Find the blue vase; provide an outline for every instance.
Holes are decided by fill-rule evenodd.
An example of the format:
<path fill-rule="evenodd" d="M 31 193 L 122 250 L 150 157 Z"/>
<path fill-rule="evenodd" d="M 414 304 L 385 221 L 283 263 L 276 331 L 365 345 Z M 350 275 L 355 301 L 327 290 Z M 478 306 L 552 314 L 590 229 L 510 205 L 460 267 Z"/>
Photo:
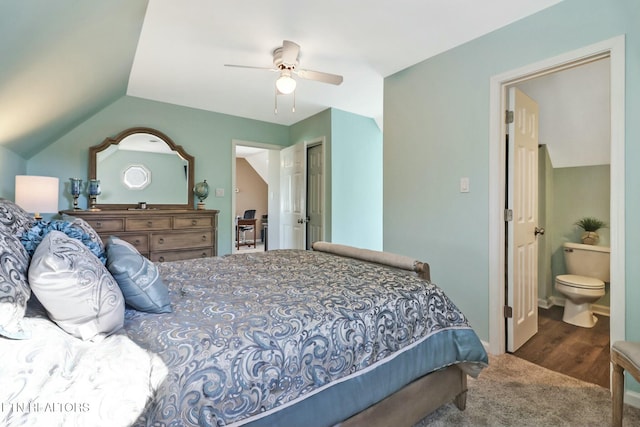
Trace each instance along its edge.
<path fill-rule="evenodd" d="M 81 192 L 82 179 L 76 178 L 69 178 L 71 183 L 70 184 L 70 192 L 73 198 L 73 210 L 81 210 L 78 206 L 78 198 Z"/>
<path fill-rule="evenodd" d="M 97 196 L 101 194 L 100 181 L 101 180 L 95 179 L 90 179 L 89 182 L 89 187 L 88 191 L 90 196 Z"/>
<path fill-rule="evenodd" d="M 69 178 L 71 182 L 70 187 L 70 191 L 71 195 L 75 196 L 79 196 L 80 195 L 81 189 L 82 179 L 76 178 Z"/>
<path fill-rule="evenodd" d="M 89 184 L 88 191 L 90 200 L 90 204 L 89 211 L 98 211 L 101 210 L 97 207 L 96 202 L 97 196 L 101 194 L 100 180 L 96 179 L 90 179 Z"/>

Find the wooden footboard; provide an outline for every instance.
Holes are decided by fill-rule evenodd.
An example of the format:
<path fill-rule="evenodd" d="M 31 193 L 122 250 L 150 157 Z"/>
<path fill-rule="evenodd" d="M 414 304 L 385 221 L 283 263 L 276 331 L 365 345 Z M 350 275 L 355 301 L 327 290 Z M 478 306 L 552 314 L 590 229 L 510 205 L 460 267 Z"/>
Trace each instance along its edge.
<path fill-rule="evenodd" d="M 409 257 L 387 252 L 377 251 L 321 241 L 316 241 L 312 246 L 314 250 L 331 253 L 342 256 L 358 259 L 392 267 L 416 272 L 422 279 L 430 281 L 430 268 L 428 263 L 419 261 Z"/>
<path fill-rule="evenodd" d="M 466 406 L 467 380 L 466 374 L 456 366 L 452 366 L 445 369 L 437 371 L 416 380 L 383 400 L 337 425 L 341 427 L 385 427 L 389 426 L 400 427 L 404 426 L 411 427 L 430 413 L 447 403 L 454 402 L 460 410 L 464 410 Z"/>

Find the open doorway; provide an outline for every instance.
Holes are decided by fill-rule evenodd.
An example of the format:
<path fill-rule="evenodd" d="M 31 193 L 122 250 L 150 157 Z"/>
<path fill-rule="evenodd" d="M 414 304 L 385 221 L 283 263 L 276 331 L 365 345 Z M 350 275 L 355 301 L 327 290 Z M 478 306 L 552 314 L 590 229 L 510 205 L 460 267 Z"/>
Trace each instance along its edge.
<path fill-rule="evenodd" d="M 507 350 L 517 356 L 549 369 L 608 388 L 609 384 L 609 342 L 610 286 L 607 278 L 589 290 L 571 286 L 569 295 L 556 289 L 556 278 L 568 274 L 593 275 L 595 271 L 566 271 L 564 244 L 580 249 L 569 251 L 572 257 L 579 254 L 605 253 L 610 244 L 609 228 L 601 228 L 599 241 L 593 246 L 579 246 L 581 233 L 575 224 L 581 217 L 601 218 L 607 225 L 610 221 L 610 160 L 611 156 L 610 131 L 610 59 L 608 55 L 597 55 L 555 72 L 527 79 L 508 86 L 509 99 L 514 87 L 534 101 L 539 111 L 536 144 L 532 147 L 531 156 L 538 164 L 536 170 L 527 175 L 538 191 L 531 205 L 535 212 L 538 234 L 531 233 L 537 257 L 528 257 L 533 264 L 531 273 L 524 276 L 537 279 L 530 295 L 530 314 L 535 316 L 535 329 L 528 334 L 515 334 L 512 328 L 516 323 L 516 308 L 507 323 Z M 512 206 L 508 198 L 513 196 L 515 206 L 521 192 L 520 186 L 512 185 L 507 193 L 507 207 Z M 594 295 L 582 308 L 588 309 L 578 314 L 574 301 L 586 299 L 585 291 Z M 513 261 L 513 277 L 524 277 L 517 273 L 517 263 Z M 596 319 L 596 324 L 576 320 Z M 511 153 L 515 141 L 506 144 Z M 506 247 L 506 258 L 510 259 L 510 248 Z M 518 173 L 512 170 L 506 179 Z M 510 159 L 505 168 L 510 170 Z M 606 272 L 609 267 L 607 252 Z M 518 289 L 514 282 L 514 292 Z"/>
<path fill-rule="evenodd" d="M 272 145 L 246 141 L 233 140 L 232 148 L 232 253 L 241 253 L 259 251 L 263 251 L 269 248 L 278 248 L 279 208 L 279 154 L 281 147 Z M 251 219 L 248 221 L 239 221 L 239 219 Z"/>
<path fill-rule="evenodd" d="M 296 146 L 287 147 L 248 141 L 232 140 L 232 216 L 230 225 L 232 232 L 232 253 L 273 249 L 290 248 L 295 247 L 288 245 L 282 231 L 287 220 L 285 216 L 287 203 L 282 200 L 287 194 L 300 199 L 300 204 L 289 200 L 290 205 L 301 205 L 292 222 L 302 225 L 305 232 L 301 234 L 302 238 L 295 248 L 300 249 L 310 249 L 312 243 L 318 240 L 326 240 L 328 216 L 325 211 L 326 163 L 325 138 L 321 137 L 297 144 L 301 148 L 302 178 L 295 192 L 288 185 L 299 180 L 287 180 L 283 173 L 287 168 L 283 166 L 286 162 L 281 154 Z M 239 195 L 243 190 L 237 183 L 237 168 L 238 158 L 243 163 L 253 163 L 251 167 L 266 187 L 267 209 L 266 219 L 256 210 L 256 214 L 262 221 L 258 223 L 257 218 L 256 244 L 238 246 L 236 237 L 238 216 L 243 216 L 245 210 L 254 208 L 238 204 Z M 253 239 L 253 231 L 237 236 L 242 239 Z M 258 174 L 258 170 L 264 171 Z"/>
<path fill-rule="evenodd" d="M 504 250 L 506 213 L 505 204 L 507 189 L 505 179 L 505 127 L 504 112 L 506 108 L 506 90 L 511 85 L 570 67 L 574 67 L 580 62 L 601 56 L 610 58 L 610 96 L 611 100 L 610 119 L 611 126 L 610 137 L 611 144 L 610 209 L 611 284 L 610 299 L 610 341 L 624 338 L 625 301 L 624 256 L 624 95 L 624 37 L 621 36 L 565 54 L 495 76 L 491 79 L 490 164 L 490 253 L 490 351 L 495 354 L 505 353 L 506 324 L 505 319 L 505 304 L 509 279 Z"/>

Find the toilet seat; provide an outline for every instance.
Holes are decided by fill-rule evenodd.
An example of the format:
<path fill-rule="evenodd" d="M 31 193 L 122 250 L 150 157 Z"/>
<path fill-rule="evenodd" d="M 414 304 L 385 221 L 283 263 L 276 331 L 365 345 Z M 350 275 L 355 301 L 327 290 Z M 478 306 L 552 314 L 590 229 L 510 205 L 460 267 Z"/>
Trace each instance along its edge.
<path fill-rule="evenodd" d="M 560 275 L 556 277 L 556 282 L 559 284 L 575 288 L 585 289 L 592 290 L 605 290 L 605 283 L 601 280 L 591 277 L 582 276 L 576 275 L 568 274 L 566 275 Z"/>

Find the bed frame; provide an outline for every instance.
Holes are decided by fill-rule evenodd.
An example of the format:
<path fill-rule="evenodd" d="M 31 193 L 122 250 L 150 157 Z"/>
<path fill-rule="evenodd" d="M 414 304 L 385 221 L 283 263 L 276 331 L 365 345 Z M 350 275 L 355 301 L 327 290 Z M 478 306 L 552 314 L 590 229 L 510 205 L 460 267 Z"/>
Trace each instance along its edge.
<path fill-rule="evenodd" d="M 428 415 L 443 405 L 453 402 L 460 410 L 464 410 L 466 406 L 467 384 L 467 375 L 458 366 L 454 365 L 426 375 L 414 381 L 377 403 L 336 425 L 336 427 L 386 427 L 390 426 L 411 427 Z M 359 249 L 322 242 L 318 245 L 314 244 L 314 250 L 321 250 L 406 270 L 416 272 L 418 276 L 425 280 L 430 281 L 430 268 L 428 263 L 416 261 L 410 258 L 388 253 Z"/>
<path fill-rule="evenodd" d="M 453 402 L 460 410 L 464 410 L 466 406 L 467 380 L 467 374 L 456 366 L 452 366 L 421 377 L 388 397 L 337 425 L 341 427 L 375 427 L 402 426 L 411 427 L 428 415 L 443 405 Z"/>

